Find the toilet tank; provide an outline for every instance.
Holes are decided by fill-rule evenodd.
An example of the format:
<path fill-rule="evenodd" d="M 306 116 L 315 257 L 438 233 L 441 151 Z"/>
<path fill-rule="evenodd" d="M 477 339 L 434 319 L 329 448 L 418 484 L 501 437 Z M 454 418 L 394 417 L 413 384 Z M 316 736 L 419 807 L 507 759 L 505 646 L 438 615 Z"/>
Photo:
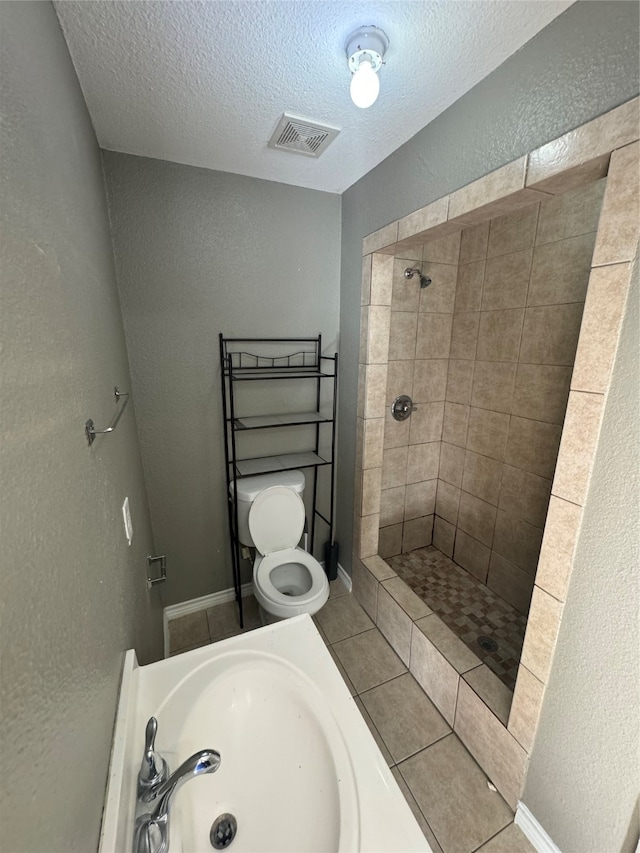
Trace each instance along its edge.
<path fill-rule="evenodd" d="M 305 485 L 305 474 L 301 471 L 296 470 L 292 471 L 285 471 L 247 477 L 231 482 L 229 488 L 231 499 L 237 486 L 238 524 L 238 539 L 244 545 L 253 547 L 254 543 L 249 530 L 248 521 L 249 512 L 253 502 L 260 493 L 270 487 L 279 485 L 289 487 L 303 497 Z"/>

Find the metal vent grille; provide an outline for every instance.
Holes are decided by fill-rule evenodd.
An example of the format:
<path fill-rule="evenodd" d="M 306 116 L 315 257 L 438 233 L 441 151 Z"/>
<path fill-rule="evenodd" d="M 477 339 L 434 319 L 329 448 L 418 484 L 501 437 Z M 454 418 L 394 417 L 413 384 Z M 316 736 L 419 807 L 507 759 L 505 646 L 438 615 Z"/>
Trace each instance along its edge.
<path fill-rule="evenodd" d="M 275 149 L 288 151 L 316 158 L 320 156 L 341 130 L 333 126 L 319 124 L 298 116 L 284 113 L 269 142 L 268 147 Z"/>

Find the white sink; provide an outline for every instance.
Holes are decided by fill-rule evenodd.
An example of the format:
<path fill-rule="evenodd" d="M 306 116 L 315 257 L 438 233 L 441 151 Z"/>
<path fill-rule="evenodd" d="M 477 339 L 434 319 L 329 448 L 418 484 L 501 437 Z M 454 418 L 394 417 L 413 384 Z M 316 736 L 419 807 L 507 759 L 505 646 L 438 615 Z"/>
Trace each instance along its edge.
<path fill-rule="evenodd" d="M 221 813 L 232 813 L 237 821 L 237 835 L 227 849 L 232 853 L 346 853 L 353 851 L 412 853 L 431 851 L 310 617 L 305 614 L 144 667 L 137 667 L 133 653 L 128 654 L 118 715 L 100 853 L 124 853 L 131 850 L 136 776 L 140 763 L 145 725 L 151 715 L 158 719 L 157 750 L 167 759 L 172 769 L 197 750 L 215 749 L 222 755 L 221 767 L 214 773 L 189 780 L 176 794 L 171 811 L 170 853 L 210 853 L 209 833 L 213 822 Z"/>

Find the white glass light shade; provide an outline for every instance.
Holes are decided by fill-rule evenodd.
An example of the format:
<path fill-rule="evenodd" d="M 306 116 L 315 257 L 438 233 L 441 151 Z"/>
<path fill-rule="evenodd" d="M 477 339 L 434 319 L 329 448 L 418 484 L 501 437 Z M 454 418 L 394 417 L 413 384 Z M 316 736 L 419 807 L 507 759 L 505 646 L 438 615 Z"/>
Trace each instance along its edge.
<path fill-rule="evenodd" d="M 371 62 L 364 58 L 360 63 L 357 70 L 352 76 L 350 87 L 350 92 L 353 103 L 360 108 L 368 108 L 375 102 L 379 93 L 380 85 L 378 74 L 374 70 Z"/>

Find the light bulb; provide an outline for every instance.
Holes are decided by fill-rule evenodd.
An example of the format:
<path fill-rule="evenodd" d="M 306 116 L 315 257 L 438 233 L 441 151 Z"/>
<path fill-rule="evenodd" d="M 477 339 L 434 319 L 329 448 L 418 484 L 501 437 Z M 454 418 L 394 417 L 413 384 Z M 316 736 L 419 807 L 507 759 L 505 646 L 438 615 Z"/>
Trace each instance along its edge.
<path fill-rule="evenodd" d="M 363 58 L 360 62 L 356 71 L 352 76 L 350 87 L 350 92 L 353 103 L 360 108 L 368 108 L 375 102 L 379 93 L 380 85 L 378 74 L 374 70 L 371 61 Z"/>

